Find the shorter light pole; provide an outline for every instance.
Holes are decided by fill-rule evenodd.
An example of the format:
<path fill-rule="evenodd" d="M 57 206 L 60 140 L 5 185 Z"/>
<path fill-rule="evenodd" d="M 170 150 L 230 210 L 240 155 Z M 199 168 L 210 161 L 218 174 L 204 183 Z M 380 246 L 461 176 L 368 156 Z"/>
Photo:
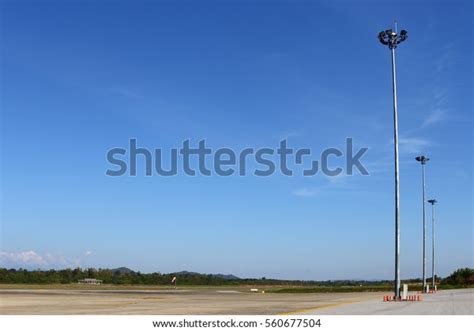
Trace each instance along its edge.
<path fill-rule="evenodd" d="M 425 210 L 425 165 L 430 159 L 422 155 L 415 158 L 421 164 L 422 168 L 422 224 L 423 228 L 422 235 L 422 274 L 423 288 L 423 292 L 426 292 L 426 237 L 426 233 Z"/>
<path fill-rule="evenodd" d="M 435 288 L 435 209 L 434 205 L 437 203 L 437 199 L 431 199 L 427 201 L 432 205 L 432 285 L 433 291 Z"/>

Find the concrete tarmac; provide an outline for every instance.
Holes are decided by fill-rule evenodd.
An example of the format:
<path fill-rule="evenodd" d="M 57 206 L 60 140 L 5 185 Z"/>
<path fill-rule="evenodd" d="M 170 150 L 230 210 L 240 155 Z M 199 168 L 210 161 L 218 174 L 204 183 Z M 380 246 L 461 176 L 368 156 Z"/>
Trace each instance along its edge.
<path fill-rule="evenodd" d="M 461 290 L 448 290 L 442 291 L 432 294 L 423 294 L 421 302 L 383 302 L 379 299 L 368 300 L 313 310 L 304 311 L 305 314 L 332 315 L 424 315 L 474 315 L 474 289 L 463 289 Z"/>
<path fill-rule="evenodd" d="M 213 289 L 200 290 L 105 290 L 34 289 L 0 289 L 0 315 L 11 314 L 15 315 L 28 314 L 38 315 L 57 314 L 113 314 L 152 315 L 171 314 L 175 315 L 224 314 L 235 315 L 312 314 L 318 315 L 329 314 L 454 314 L 474 314 L 473 306 L 474 290 L 441 291 L 436 294 L 423 295 L 423 302 L 383 302 L 382 297 L 390 293 L 377 292 L 363 293 L 317 293 L 299 294 L 251 293 L 244 291 L 225 291 Z"/>

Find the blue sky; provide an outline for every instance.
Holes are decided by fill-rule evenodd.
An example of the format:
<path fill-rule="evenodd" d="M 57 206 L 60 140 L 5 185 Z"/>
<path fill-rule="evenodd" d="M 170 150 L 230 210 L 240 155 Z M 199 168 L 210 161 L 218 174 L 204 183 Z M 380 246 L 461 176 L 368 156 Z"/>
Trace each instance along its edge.
<path fill-rule="evenodd" d="M 444 277 L 458 267 L 473 266 L 472 85 L 472 2 L 384 1 L 321 1 L 121 2 L 111 1 L 53 2 L 1 1 L 1 83 L 2 199 L 0 261 L 7 267 L 127 267 L 145 272 L 188 270 L 210 273 L 232 273 L 238 276 L 297 279 L 392 279 L 394 249 L 392 116 L 389 50 L 378 43 L 377 32 L 390 27 L 395 17 L 410 38 L 398 48 L 401 196 L 401 277 L 421 277 L 421 200 L 420 167 L 413 157 L 425 152 L 431 159 L 427 166 L 427 196 L 438 199 L 437 217 L 438 273 Z M 328 178 L 320 173 L 313 177 L 274 175 L 270 177 L 143 176 L 107 177 L 106 150 L 118 146 L 127 146 L 129 137 L 136 137 L 141 147 L 170 149 L 189 138 L 194 146 L 203 138 L 211 148 L 275 147 L 285 137 L 293 148 L 311 148 L 316 156 L 326 147 L 342 147 L 346 137 L 352 137 L 357 147 L 370 147 L 363 160 L 370 174 Z"/>

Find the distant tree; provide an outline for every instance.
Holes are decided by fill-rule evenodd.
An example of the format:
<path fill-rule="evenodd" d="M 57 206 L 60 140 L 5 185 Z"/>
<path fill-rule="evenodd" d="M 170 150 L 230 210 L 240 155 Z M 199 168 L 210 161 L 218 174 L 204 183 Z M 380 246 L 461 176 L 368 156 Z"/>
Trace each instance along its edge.
<path fill-rule="evenodd" d="M 442 280 L 442 284 L 456 285 L 461 286 L 469 286 L 474 285 L 474 269 L 468 268 L 461 268 L 463 269 L 459 269 L 454 272 L 449 276 Z"/>
<path fill-rule="evenodd" d="M 63 284 L 74 283 L 81 279 L 88 278 L 96 278 L 101 280 L 106 284 L 135 284 L 158 285 L 169 285 L 171 280 L 175 275 L 178 277 L 180 285 L 207 285 L 211 286 L 226 285 L 269 285 L 292 286 L 309 286 L 326 287 L 357 286 L 360 284 L 367 286 L 375 285 L 380 286 L 390 286 L 391 281 L 362 281 L 344 280 L 322 281 L 296 281 L 269 279 L 264 277 L 257 279 L 228 279 L 219 275 L 205 274 L 186 272 L 175 274 L 162 274 L 157 272 L 148 274 L 137 272 L 127 272 L 113 271 L 109 269 L 96 269 L 92 268 L 84 269 L 79 268 L 58 270 L 35 270 L 29 271 L 25 269 L 12 269 L 0 268 L 0 283 L 5 284 L 9 283 L 24 284 L 50 284 L 61 283 Z M 447 277 L 441 280 L 441 284 L 464 287 L 474 285 L 474 269 L 467 268 L 457 270 Z"/>

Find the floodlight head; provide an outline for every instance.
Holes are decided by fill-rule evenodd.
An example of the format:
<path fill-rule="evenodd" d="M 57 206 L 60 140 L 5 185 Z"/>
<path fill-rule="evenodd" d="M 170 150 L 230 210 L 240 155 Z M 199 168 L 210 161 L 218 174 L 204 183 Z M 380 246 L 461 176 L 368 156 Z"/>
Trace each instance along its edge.
<path fill-rule="evenodd" d="M 388 45 L 390 49 L 393 49 L 397 47 L 397 45 L 406 40 L 408 35 L 406 30 L 401 30 L 400 34 L 399 36 L 396 32 L 391 29 L 386 29 L 388 30 L 382 31 L 380 32 L 378 36 L 379 41 L 384 45 Z"/>
<path fill-rule="evenodd" d="M 386 45 L 388 45 L 388 39 L 386 34 L 385 31 L 381 31 L 378 36 L 379 41 L 383 44 Z"/>
<path fill-rule="evenodd" d="M 428 203 L 432 204 L 433 205 L 438 202 L 437 201 L 436 199 L 431 199 L 427 201 L 429 202 Z"/>
<path fill-rule="evenodd" d="M 406 40 L 408 36 L 406 30 L 402 30 L 400 33 L 400 34 L 397 39 L 397 44 L 398 44 Z"/>
<path fill-rule="evenodd" d="M 427 161 L 429 161 L 429 158 L 428 158 L 423 155 L 421 156 L 419 156 L 415 158 L 416 160 L 417 161 L 421 163 L 422 165 L 426 164 Z"/>

